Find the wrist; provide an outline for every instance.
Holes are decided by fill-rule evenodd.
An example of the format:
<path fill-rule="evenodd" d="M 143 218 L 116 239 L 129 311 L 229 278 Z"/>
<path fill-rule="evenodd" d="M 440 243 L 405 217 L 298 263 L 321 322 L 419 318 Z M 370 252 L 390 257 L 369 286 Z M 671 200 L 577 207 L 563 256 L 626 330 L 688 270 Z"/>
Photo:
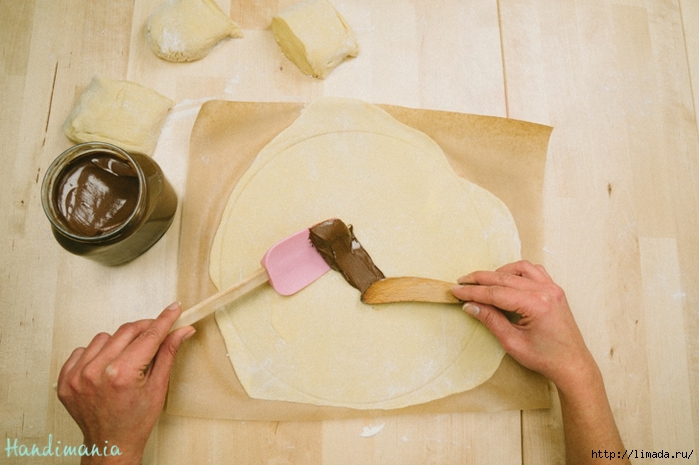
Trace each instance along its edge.
<path fill-rule="evenodd" d="M 556 386 L 560 394 L 570 398 L 576 398 L 582 395 L 586 395 L 597 390 L 597 388 L 604 389 L 602 376 L 598 366 L 589 352 L 588 352 L 576 362 L 568 365 L 567 369 L 554 379 L 551 379 Z"/>

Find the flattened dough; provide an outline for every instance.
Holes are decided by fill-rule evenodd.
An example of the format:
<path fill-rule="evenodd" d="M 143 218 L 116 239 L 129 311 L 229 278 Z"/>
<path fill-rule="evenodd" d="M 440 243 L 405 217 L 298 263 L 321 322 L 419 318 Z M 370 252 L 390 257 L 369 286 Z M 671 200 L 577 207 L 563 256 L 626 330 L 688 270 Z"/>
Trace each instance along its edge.
<path fill-rule="evenodd" d="M 116 145 L 129 152 L 136 152 L 148 155 L 153 153 L 168 111 L 175 104 L 172 100 L 151 89 L 130 81 L 120 81 L 99 77 L 94 77 L 87 89 L 81 94 L 63 126 L 63 130 L 67 137 L 76 142 L 102 141 Z"/>
<path fill-rule="evenodd" d="M 231 20 L 219 7 L 214 0 L 165 0 L 149 17 L 146 23 L 146 38 L 153 52 L 162 59 L 173 62 L 187 62 L 202 59 L 210 52 L 217 43 L 226 38 L 239 38 L 243 36 L 242 32 L 238 24 Z"/>
<path fill-rule="evenodd" d="M 334 216 L 354 226 L 355 234 L 386 276 L 420 276 L 452 281 L 472 269 L 491 269 L 520 258 L 520 242 L 513 218 L 504 204 L 489 192 L 455 175 L 438 145 L 427 136 L 400 123 L 379 108 L 357 100 L 327 98 L 308 105 L 298 120 L 274 139 L 261 152 L 233 190 L 211 249 L 210 275 L 220 289 L 231 285 L 258 268 L 265 249 L 292 233 Z M 425 402 L 476 387 L 490 377 L 498 367 L 505 352 L 489 331 L 454 305 L 432 304 L 393 304 L 376 309 L 360 303 L 359 292 L 332 270 L 294 296 L 282 297 L 266 285 L 215 314 L 238 378 L 251 397 L 363 409 L 392 409 Z"/>

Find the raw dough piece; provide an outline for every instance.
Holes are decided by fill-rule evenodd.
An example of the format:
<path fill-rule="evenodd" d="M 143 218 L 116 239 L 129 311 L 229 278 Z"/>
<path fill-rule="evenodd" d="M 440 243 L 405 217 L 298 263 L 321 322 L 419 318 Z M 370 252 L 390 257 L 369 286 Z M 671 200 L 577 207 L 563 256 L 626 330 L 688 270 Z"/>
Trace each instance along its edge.
<path fill-rule="evenodd" d="M 356 100 L 325 98 L 309 105 L 296 122 L 276 137 L 259 154 L 232 192 L 211 250 L 210 275 L 219 289 L 229 286 L 259 267 L 259 261 L 268 247 L 294 232 L 334 216 L 353 226 L 357 237 L 386 276 L 420 276 L 451 281 L 473 269 L 492 269 L 519 258 L 520 244 L 513 218 L 504 204 L 489 192 L 455 175 L 438 145 L 426 135 L 400 123 L 378 107 Z M 349 285 L 339 273 L 330 271 L 299 293 L 283 298 L 266 285 L 215 314 L 238 378 L 251 397 L 366 409 L 388 409 L 426 402 L 475 387 L 489 378 L 498 367 L 505 351 L 486 328 L 460 310 L 459 305 L 429 304 L 392 304 L 376 309 L 361 303 L 359 291 Z"/>
<path fill-rule="evenodd" d="M 214 0 L 167 0 L 150 15 L 146 24 L 146 37 L 151 48 L 158 57 L 171 62 L 185 62 L 198 60 L 206 56 L 217 43 L 226 38 L 239 38 L 243 36 L 240 26 L 225 15 Z"/>
<path fill-rule="evenodd" d="M 356 57 L 359 51 L 356 37 L 344 19 L 327 0 L 312 0 L 294 5 L 278 13 L 272 20 L 271 26 L 275 39 L 286 56 L 306 74 L 322 79 L 347 57 Z"/>
<path fill-rule="evenodd" d="M 94 77 L 87 89 L 82 93 L 63 126 L 63 130 L 67 137 L 76 142 L 102 141 L 116 145 L 127 151 L 151 155 L 155 147 L 168 111 L 175 102 L 151 89 L 129 81 L 117 81 L 99 77 Z"/>

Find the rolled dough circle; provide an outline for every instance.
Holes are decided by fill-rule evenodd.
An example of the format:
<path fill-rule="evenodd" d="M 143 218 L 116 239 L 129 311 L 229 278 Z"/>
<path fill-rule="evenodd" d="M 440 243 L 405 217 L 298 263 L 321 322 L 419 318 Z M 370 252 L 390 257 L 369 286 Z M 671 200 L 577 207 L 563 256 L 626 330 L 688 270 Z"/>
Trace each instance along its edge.
<path fill-rule="evenodd" d="M 322 99 L 308 106 L 299 119 L 265 147 L 231 193 L 212 247 L 210 269 L 212 279 L 220 289 L 232 285 L 256 269 L 265 250 L 288 235 L 334 216 L 354 226 L 355 234 L 386 276 L 419 276 L 452 281 L 470 270 L 494 268 L 519 258 L 520 244 L 514 221 L 507 207 L 489 192 L 455 175 L 439 146 L 425 135 L 398 122 L 379 108 L 354 99 Z M 393 304 L 374 308 L 360 303 L 358 291 L 347 284 L 339 273 L 332 271 L 290 298 L 280 296 L 267 285 L 215 314 L 237 375 L 250 397 L 366 409 L 390 409 L 421 403 L 473 388 L 488 379 L 497 368 L 505 352 L 489 331 L 480 323 L 464 314 L 457 305 L 433 304 Z"/>

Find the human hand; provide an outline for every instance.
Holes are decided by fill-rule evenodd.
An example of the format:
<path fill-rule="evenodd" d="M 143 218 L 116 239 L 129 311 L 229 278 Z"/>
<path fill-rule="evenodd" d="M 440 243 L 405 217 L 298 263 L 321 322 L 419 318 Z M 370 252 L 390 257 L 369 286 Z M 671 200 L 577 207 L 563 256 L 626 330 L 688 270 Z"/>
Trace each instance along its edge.
<path fill-rule="evenodd" d="M 551 278 L 542 266 L 520 261 L 502 267 L 495 271 L 478 271 L 459 278 L 459 285 L 452 288 L 453 295 L 465 302 L 464 310 L 476 318 L 492 331 L 507 352 L 523 365 L 546 376 L 558 386 L 566 448 L 566 463 L 598 463 L 590 455 L 590 450 L 624 450 L 606 394 L 600 371 L 585 343 L 572 315 L 564 292 Z M 516 323 L 510 322 L 500 310 L 513 311 L 521 317 Z M 628 459 L 619 458 L 615 463 L 629 463 Z"/>
<path fill-rule="evenodd" d="M 478 271 L 459 278 L 459 285 L 453 287 L 452 292 L 456 297 L 465 302 L 464 311 L 481 321 L 495 336 L 510 355 L 523 365 L 546 376 L 561 389 L 573 388 L 582 375 L 589 376 L 597 367 L 575 322 L 563 290 L 555 284 L 542 265 L 534 265 L 526 261 L 521 261 L 501 267 L 495 271 Z M 521 317 L 517 323 L 510 322 L 500 310 L 515 312 Z"/>
<path fill-rule="evenodd" d="M 59 398 L 83 432 L 85 445 L 88 451 L 95 445 L 98 450 L 111 450 L 112 446 L 117 446 L 121 455 L 108 457 L 84 456 L 81 463 L 136 464 L 140 462 L 147 441 L 164 405 L 171 367 L 181 343 L 195 332 L 193 327 L 187 326 L 168 334 L 169 330 L 181 313 L 181 306 L 175 302 L 163 311 L 155 320 L 147 319 L 124 324 L 111 336 L 105 333 L 97 334 L 87 347 L 75 349 L 62 368 L 58 380 L 57 390 Z"/>

